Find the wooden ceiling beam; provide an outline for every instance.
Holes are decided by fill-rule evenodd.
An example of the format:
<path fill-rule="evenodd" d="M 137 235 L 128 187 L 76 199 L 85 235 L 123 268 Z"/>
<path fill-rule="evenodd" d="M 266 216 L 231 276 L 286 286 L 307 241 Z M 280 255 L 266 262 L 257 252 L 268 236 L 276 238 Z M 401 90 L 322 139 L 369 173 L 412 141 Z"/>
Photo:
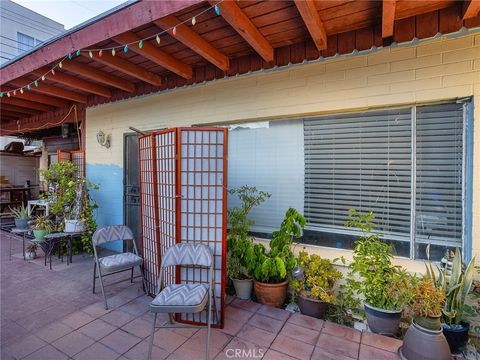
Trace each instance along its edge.
<path fill-rule="evenodd" d="M 2 111 L 0 113 L 3 119 L 3 116 L 5 116 L 18 119 L 19 118 L 25 117 L 25 114 L 22 114 L 6 110 L 2 109 Z"/>
<path fill-rule="evenodd" d="M 34 115 L 38 114 L 39 112 L 38 110 L 28 109 L 21 107 L 13 105 L 7 104 L 3 104 L 2 102 L 2 111 L 4 110 L 13 112 L 21 114 Z"/>
<path fill-rule="evenodd" d="M 315 5 L 314 1 L 310 0 L 295 0 L 295 4 L 316 46 L 319 51 L 327 49 L 327 36 L 324 25 L 320 17 Z"/>
<path fill-rule="evenodd" d="M 28 109 L 32 109 L 42 111 L 50 111 L 55 109 L 55 108 L 51 106 L 33 102 L 21 99 L 14 97 L 10 97 L 12 98 L 2 98 L 1 104 L 8 104 L 23 107 Z"/>
<path fill-rule="evenodd" d="M 470 1 L 467 5 L 467 7 L 464 13 L 463 18 L 464 19 L 468 19 L 476 17 L 480 12 L 480 0 L 470 0 Z"/>
<path fill-rule="evenodd" d="M 79 78 L 62 73 L 58 69 L 54 76 L 50 72 L 45 76 L 49 80 L 55 82 L 77 89 L 90 93 L 102 96 L 108 98 L 112 97 L 111 91 L 103 86 L 89 82 Z M 39 69 L 32 72 L 35 76 L 40 77 L 49 71 L 49 69 L 44 67 Z"/>
<path fill-rule="evenodd" d="M 153 21 L 160 29 L 166 30 L 176 26 L 176 33 L 174 38 L 182 43 L 194 51 L 208 61 L 223 71 L 227 71 L 230 66 L 229 58 L 225 54 L 218 50 L 207 41 L 185 24 L 176 25 L 182 23 L 179 19 L 173 15 L 172 15 Z"/>
<path fill-rule="evenodd" d="M 59 108 L 69 107 L 70 103 L 69 102 L 53 97 L 35 93 L 31 92 L 24 92 L 24 94 L 17 92 L 16 98 L 18 98 L 33 102 L 49 105 Z M 10 91 L 14 88 L 6 87 L 2 87 L 2 91 Z M 6 97 L 1 100 L 3 101 Z"/>
<path fill-rule="evenodd" d="M 61 88 L 46 84 L 41 82 L 38 87 L 31 87 L 31 91 L 69 100 L 77 102 L 87 104 L 87 96 L 71 91 Z M 10 82 L 13 86 L 18 87 L 26 87 L 31 81 L 22 79 L 17 79 Z M 28 100 L 28 93 L 26 97 Z M 26 94 L 26 92 L 23 93 Z"/>
<path fill-rule="evenodd" d="M 396 0 L 382 0 L 382 37 L 384 39 L 393 37 L 394 31 L 395 10 L 396 8 Z"/>
<path fill-rule="evenodd" d="M 102 71 L 77 61 L 68 61 L 63 64 L 63 69 L 68 71 L 102 83 L 106 85 L 110 86 L 132 93 L 135 91 L 135 85 L 129 81 L 113 75 L 107 72 Z"/>
<path fill-rule="evenodd" d="M 142 48 L 138 48 L 138 44 L 132 44 L 129 48 L 129 50 L 138 54 L 174 73 L 186 79 L 190 79 L 193 75 L 193 71 L 192 67 L 173 57 L 169 54 L 151 44 L 149 41 L 144 41 Z M 120 44 L 132 43 L 140 40 L 141 38 L 132 32 L 126 32 L 113 38 L 113 40 Z"/>
<path fill-rule="evenodd" d="M 265 61 L 270 62 L 274 61 L 274 50 L 271 45 L 242 10 L 234 1 L 224 1 L 220 3 L 210 0 L 210 4 L 218 6 L 221 16 L 237 31 L 239 35 L 243 37 Z"/>
<path fill-rule="evenodd" d="M 104 52 L 102 57 L 96 56 L 94 60 L 105 65 L 143 81 L 151 84 L 155 86 L 161 86 L 162 80 L 160 76 L 147 70 L 128 61 L 118 56 L 113 56 L 108 52 Z M 82 54 L 82 55 L 89 58 L 88 54 Z"/>

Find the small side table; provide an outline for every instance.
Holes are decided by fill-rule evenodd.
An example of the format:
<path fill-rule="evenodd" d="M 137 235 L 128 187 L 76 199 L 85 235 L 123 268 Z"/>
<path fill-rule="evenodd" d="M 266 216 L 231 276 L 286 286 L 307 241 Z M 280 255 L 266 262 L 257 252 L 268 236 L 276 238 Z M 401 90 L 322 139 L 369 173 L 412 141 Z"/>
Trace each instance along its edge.
<path fill-rule="evenodd" d="M 23 255 L 23 259 L 26 260 L 25 255 L 25 244 L 26 234 L 32 230 L 28 229 L 22 229 L 14 228 L 10 231 L 14 234 L 20 234 L 23 236 L 22 239 L 22 245 Z M 10 238 L 10 252 L 9 256 L 11 261 L 12 243 L 12 238 Z"/>

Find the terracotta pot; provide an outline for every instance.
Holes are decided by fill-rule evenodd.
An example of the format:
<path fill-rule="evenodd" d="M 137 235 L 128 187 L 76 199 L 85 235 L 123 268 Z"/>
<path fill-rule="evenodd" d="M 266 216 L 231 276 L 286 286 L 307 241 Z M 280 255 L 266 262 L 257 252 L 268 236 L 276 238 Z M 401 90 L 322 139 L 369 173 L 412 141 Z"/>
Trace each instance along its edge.
<path fill-rule="evenodd" d="M 288 286 L 289 283 L 287 279 L 283 282 L 275 284 L 264 283 L 260 282 L 254 280 L 254 290 L 258 301 L 262 304 L 275 307 L 281 307 L 284 303 L 286 298 Z"/>
<path fill-rule="evenodd" d="M 323 301 L 306 297 L 299 294 L 297 297 L 297 303 L 302 314 L 317 318 L 324 318 L 327 306 L 327 303 Z"/>
<path fill-rule="evenodd" d="M 414 322 L 415 320 L 415 323 L 423 328 L 425 328 L 431 330 L 441 330 L 441 324 L 440 317 L 441 319 L 441 314 L 437 316 L 421 317 L 415 317 Z"/>

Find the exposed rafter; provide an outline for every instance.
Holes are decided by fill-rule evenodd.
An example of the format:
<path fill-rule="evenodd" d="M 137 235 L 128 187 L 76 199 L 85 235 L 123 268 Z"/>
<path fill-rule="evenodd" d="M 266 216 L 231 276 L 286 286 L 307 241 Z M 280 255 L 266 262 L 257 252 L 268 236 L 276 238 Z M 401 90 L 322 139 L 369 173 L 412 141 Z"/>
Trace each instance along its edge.
<path fill-rule="evenodd" d="M 156 47 L 146 40 L 143 44 L 142 48 L 135 46 L 131 46 L 130 50 L 142 56 L 184 78 L 189 79 L 192 77 L 193 72 L 192 67 L 176 59 L 169 54 Z M 136 42 L 140 40 L 140 37 L 131 32 L 126 32 L 113 38 L 113 40 L 121 44 Z"/>
<path fill-rule="evenodd" d="M 63 100 L 53 97 L 40 94 L 34 93 L 30 91 L 23 94 L 17 92 L 16 98 L 38 103 L 49 105 L 59 108 L 67 107 L 71 104 L 67 101 Z M 2 91 L 8 91 L 13 89 L 9 87 L 2 87 Z M 2 101 L 5 99 L 3 97 Z"/>
<path fill-rule="evenodd" d="M 50 75 L 46 78 L 49 80 L 55 82 L 74 88 L 90 93 L 98 95 L 109 98 L 111 97 L 111 91 L 103 86 L 89 82 L 79 78 L 62 73 L 58 70 L 55 75 Z M 41 69 L 33 71 L 33 74 L 39 78 L 49 70 L 46 68 L 41 68 Z"/>
<path fill-rule="evenodd" d="M 71 91 L 42 83 L 42 84 L 37 87 L 32 87 L 31 90 L 32 91 L 45 94 L 52 96 L 82 103 L 87 103 L 87 96 Z M 28 80 L 21 79 L 17 79 L 10 82 L 13 85 L 17 87 L 24 87 L 30 84 Z M 28 100 L 28 95 L 26 97 Z"/>
<path fill-rule="evenodd" d="M 310 0 L 295 0 L 295 4 L 318 50 L 325 50 L 327 47 L 327 35 L 322 21 L 316 8 L 314 1 Z"/>
<path fill-rule="evenodd" d="M 175 38 L 217 67 L 226 72 L 230 67 L 229 58 L 214 47 L 207 41 L 185 24 L 176 26 L 176 31 Z M 178 18 L 173 15 L 171 15 L 155 21 L 154 22 L 157 26 L 165 30 L 169 29 L 182 22 Z"/>
<path fill-rule="evenodd" d="M 17 98 L 2 98 L 2 102 L 1 100 L 2 105 L 4 104 L 8 104 L 23 107 L 28 109 L 32 109 L 42 111 L 50 111 L 55 109 L 55 108 L 51 106 L 38 103 L 25 100 Z"/>
<path fill-rule="evenodd" d="M 39 113 L 39 111 L 37 110 L 29 109 L 13 105 L 7 104 L 3 104 L 2 102 L 2 110 L 5 110 L 17 113 L 30 115 L 34 115 Z"/>
<path fill-rule="evenodd" d="M 10 111 L 3 109 L 2 110 L 0 114 L 1 114 L 2 120 L 5 117 L 12 118 L 16 118 L 16 119 L 20 118 L 25 117 L 25 114 L 22 114 Z"/>
<path fill-rule="evenodd" d="M 396 0 L 383 0 L 382 5 L 382 38 L 389 38 L 393 36 L 394 32 L 395 9 L 396 7 Z"/>
<path fill-rule="evenodd" d="M 109 53 L 105 52 L 101 57 L 95 57 L 94 60 L 115 69 L 131 76 L 156 86 L 161 86 L 162 81 L 160 76 L 147 70 L 128 61 L 118 56 L 113 56 Z M 84 56 L 89 58 L 88 55 L 82 54 Z"/>
<path fill-rule="evenodd" d="M 274 60 L 274 50 L 271 45 L 247 16 L 234 1 L 226 1 L 219 3 L 211 0 L 210 3 L 219 7 L 221 15 L 255 50 L 265 61 L 270 62 Z"/>
<path fill-rule="evenodd" d="M 71 72 L 88 78 L 119 89 L 129 92 L 134 92 L 135 88 L 134 84 L 126 80 L 97 69 L 77 61 L 68 61 L 63 64 L 63 68 Z"/>
<path fill-rule="evenodd" d="M 463 19 L 468 19 L 476 17 L 480 12 L 480 0 L 470 0 L 470 1 L 467 5 L 467 7 L 464 13 Z"/>

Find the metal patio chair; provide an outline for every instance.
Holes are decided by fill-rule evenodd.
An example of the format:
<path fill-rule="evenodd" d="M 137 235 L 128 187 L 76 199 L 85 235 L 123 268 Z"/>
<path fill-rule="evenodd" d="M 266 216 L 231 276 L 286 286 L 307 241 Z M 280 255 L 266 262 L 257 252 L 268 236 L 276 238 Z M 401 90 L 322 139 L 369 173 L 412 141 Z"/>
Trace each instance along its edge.
<path fill-rule="evenodd" d="M 147 289 L 142 266 L 143 264 L 143 259 L 138 254 L 138 252 L 131 229 L 123 225 L 115 225 L 111 226 L 107 226 L 96 230 L 92 237 L 92 241 L 95 261 L 94 263 L 93 280 L 93 293 L 95 293 L 95 289 L 96 279 L 99 278 L 105 306 L 105 309 L 108 310 L 107 301 L 102 277 L 126 271 L 131 271 L 130 281 L 133 283 L 133 275 L 135 266 L 139 266 L 141 273 L 144 289 Z M 116 241 L 131 241 L 133 244 L 133 252 L 127 252 L 101 257 L 98 256 L 97 250 L 97 246 Z"/>
<path fill-rule="evenodd" d="M 205 359 L 208 359 L 212 312 L 212 302 L 215 307 L 213 283 L 213 257 L 212 252 L 209 246 L 202 244 L 179 243 L 172 246 L 166 251 L 162 259 L 157 293 L 155 298 L 150 304 L 150 309 L 154 316 L 152 329 L 149 346 L 148 359 L 151 359 L 154 335 L 156 328 L 198 327 L 207 328 Z M 207 283 L 173 284 L 164 286 L 164 269 L 168 267 L 173 267 L 177 265 L 191 265 L 203 268 L 208 268 L 208 274 Z M 179 325 L 174 323 L 173 318 L 173 314 L 178 313 L 198 313 L 204 310 L 208 305 L 206 326 L 198 326 L 185 324 Z M 169 314 L 170 324 L 156 327 L 157 313 L 165 313 Z M 215 308 L 215 317 L 217 317 Z"/>

